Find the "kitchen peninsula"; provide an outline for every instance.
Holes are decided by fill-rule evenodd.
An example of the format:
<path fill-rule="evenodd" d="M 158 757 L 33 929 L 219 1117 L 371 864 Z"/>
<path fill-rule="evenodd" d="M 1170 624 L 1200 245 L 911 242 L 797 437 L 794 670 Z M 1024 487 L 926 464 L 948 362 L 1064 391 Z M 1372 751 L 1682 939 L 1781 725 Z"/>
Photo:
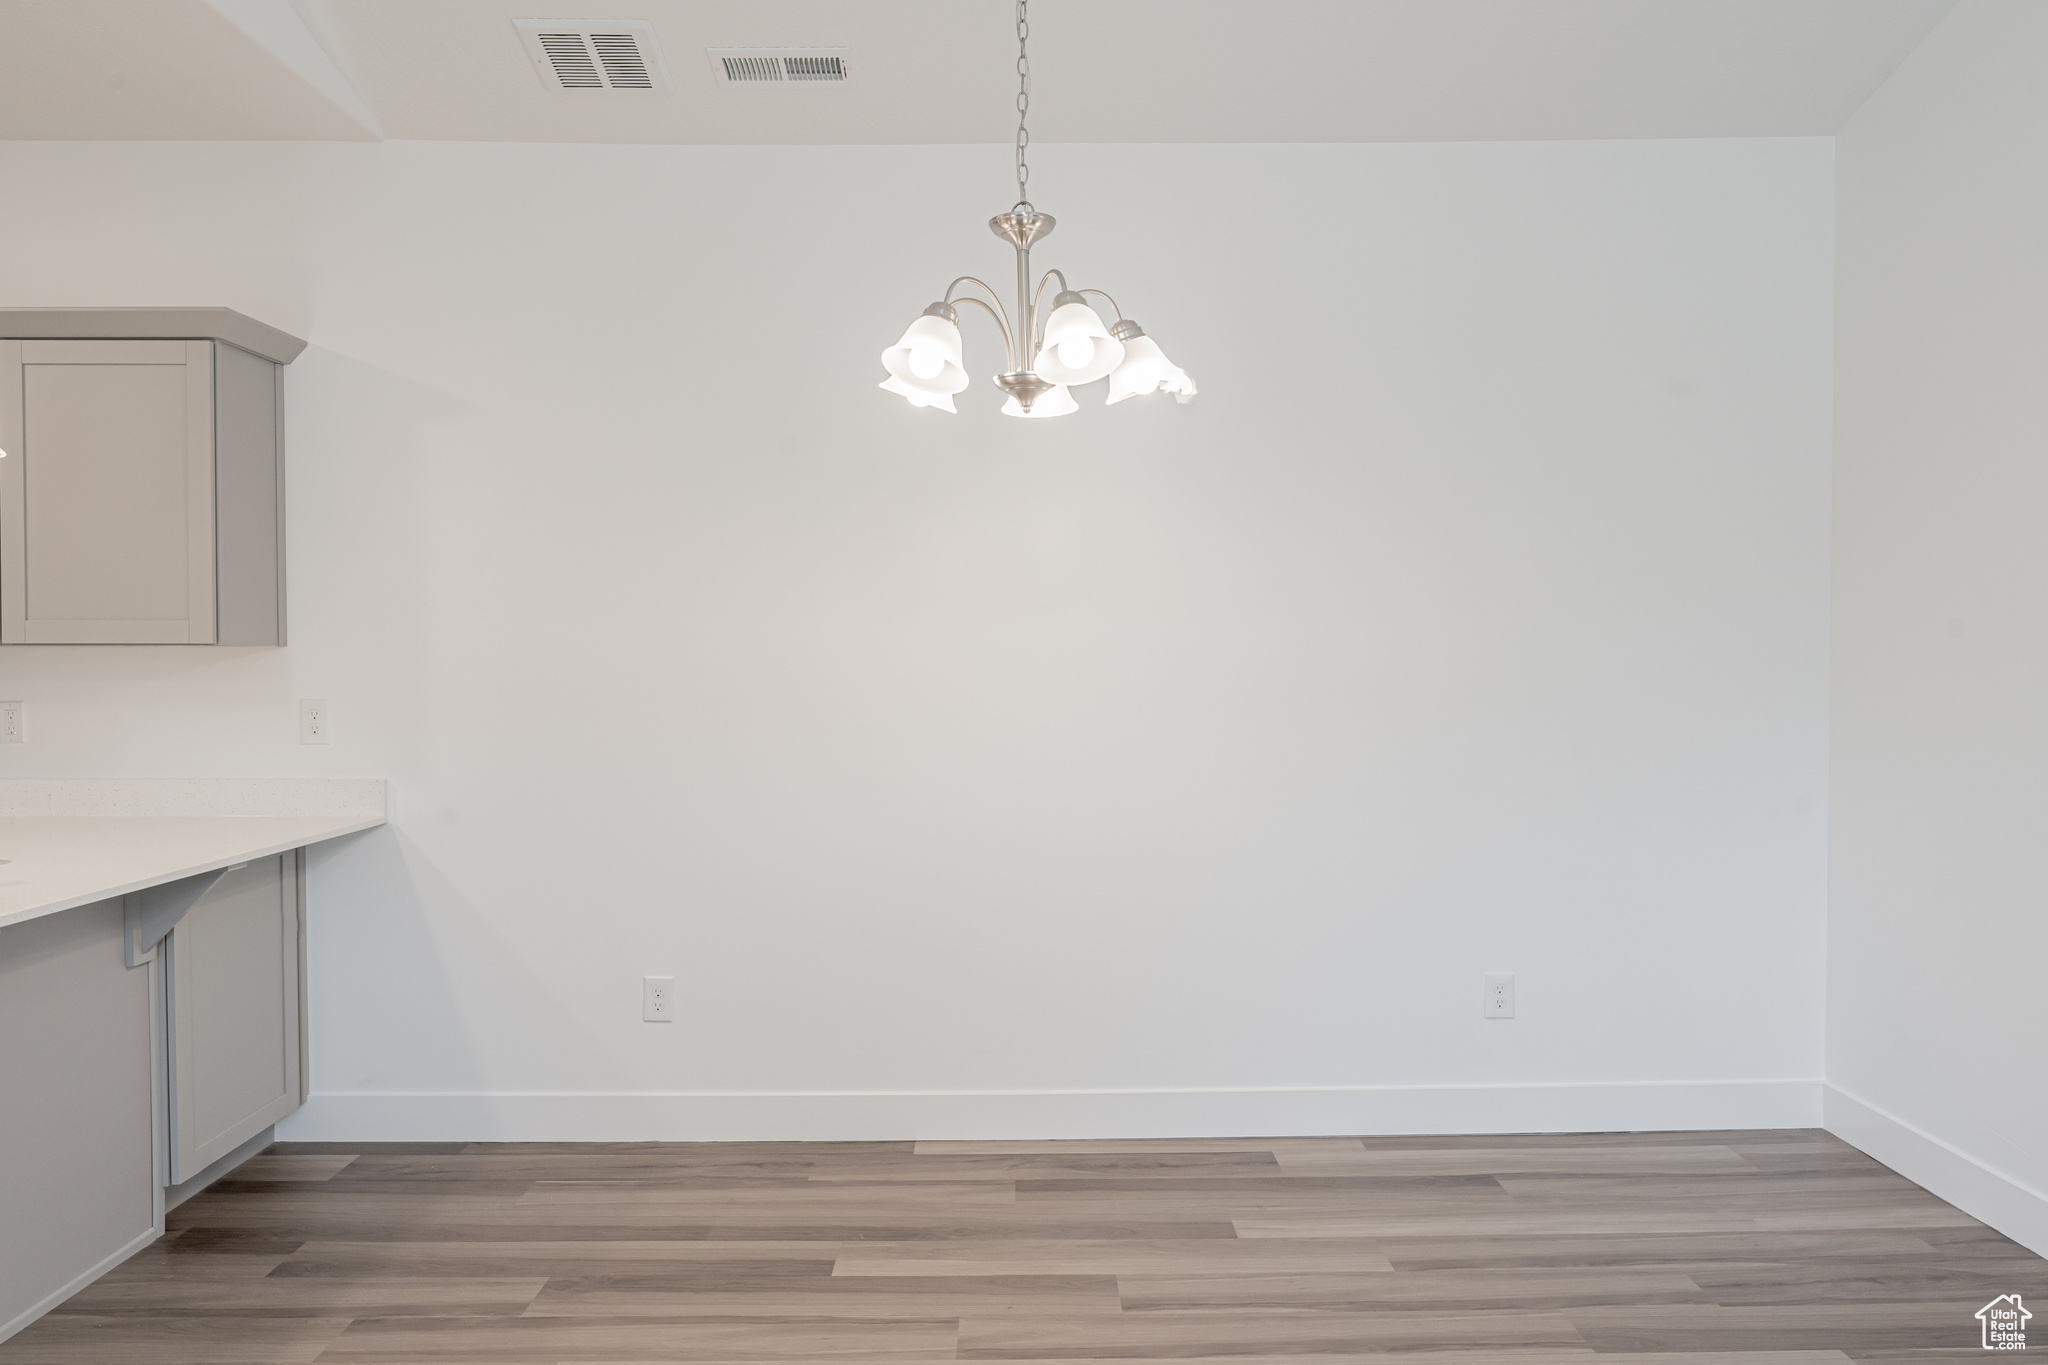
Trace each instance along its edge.
<path fill-rule="evenodd" d="M 0 1341 L 162 1233 L 164 1210 L 266 1144 L 273 1125 L 304 1099 L 303 959 L 304 849 L 385 823 L 387 796 L 382 779 L 138 780 L 0 780 L 0 1235 Z"/>

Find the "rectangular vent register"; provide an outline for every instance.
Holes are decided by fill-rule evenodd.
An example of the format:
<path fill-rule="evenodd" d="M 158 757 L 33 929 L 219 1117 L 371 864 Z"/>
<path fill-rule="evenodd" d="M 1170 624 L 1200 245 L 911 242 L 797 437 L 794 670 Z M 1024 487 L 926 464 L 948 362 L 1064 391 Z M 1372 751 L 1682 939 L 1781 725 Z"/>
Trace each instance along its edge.
<path fill-rule="evenodd" d="M 668 90 L 673 88 L 650 21 L 586 19 L 517 19 L 513 22 L 544 85 L 560 90 Z"/>
<path fill-rule="evenodd" d="M 813 83 L 844 83 L 851 77 L 845 48 L 716 48 L 706 50 L 715 78 L 723 85 L 783 85 Z"/>

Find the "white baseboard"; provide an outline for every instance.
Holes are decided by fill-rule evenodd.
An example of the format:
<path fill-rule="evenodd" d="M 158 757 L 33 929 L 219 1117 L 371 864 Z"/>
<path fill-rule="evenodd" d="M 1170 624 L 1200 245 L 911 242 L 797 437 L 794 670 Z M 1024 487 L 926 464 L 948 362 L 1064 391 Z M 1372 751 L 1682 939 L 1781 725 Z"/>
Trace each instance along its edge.
<path fill-rule="evenodd" d="M 1817 1127 L 1822 1119 L 1819 1080 L 1778 1081 L 1149 1091 L 722 1094 L 644 1093 L 314 1093 L 304 1107 L 277 1125 L 279 1141 L 664 1141 L 1002 1139 L 1623 1131 Z"/>
<path fill-rule="evenodd" d="M 2048 1256 L 2048 1196 L 1990 1167 L 1913 1124 L 1831 1084 L 1825 1087 L 1823 1125 L 1828 1131 L 1931 1192 L 2040 1255 Z"/>
<path fill-rule="evenodd" d="M 17 1334 L 145 1247 L 157 1240 L 161 1234 L 153 1227 L 146 1230 L 129 1243 L 4 1323 L 0 1323 L 0 1342 L 4 1342 Z"/>

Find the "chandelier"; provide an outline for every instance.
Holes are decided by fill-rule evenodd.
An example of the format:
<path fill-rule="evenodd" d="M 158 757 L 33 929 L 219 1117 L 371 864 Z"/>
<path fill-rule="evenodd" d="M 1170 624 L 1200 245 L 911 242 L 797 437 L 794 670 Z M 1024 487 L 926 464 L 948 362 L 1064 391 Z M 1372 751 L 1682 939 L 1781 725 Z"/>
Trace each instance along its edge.
<path fill-rule="evenodd" d="M 880 357 L 889 375 L 879 386 L 918 405 L 957 413 L 952 396 L 968 387 L 957 310 L 971 304 L 988 313 L 1002 332 L 1008 364 L 992 381 L 1009 396 L 1001 411 L 1006 415 L 1037 418 L 1061 416 L 1079 409 L 1069 388 L 1108 377 L 1108 405 L 1139 395 L 1171 391 L 1182 404 L 1194 398 L 1196 386 L 1133 321 L 1124 317 L 1110 295 L 1095 289 L 1073 290 L 1061 270 L 1050 270 L 1031 288 L 1031 245 L 1052 233 L 1055 218 L 1037 211 L 1028 200 L 1027 127 L 1030 93 L 1028 50 L 1028 0 L 1017 0 L 1018 71 L 1016 169 L 1019 199 L 1010 211 L 990 219 L 990 229 L 1015 249 L 1017 290 L 1014 324 L 996 290 L 975 277 L 957 277 L 941 300 L 930 305 Z M 1101 298 L 1117 317 L 1106 327 L 1087 297 Z M 1055 277 L 1059 282 L 1050 313 L 1040 318 L 1045 289 Z M 979 288 L 988 298 L 955 293 L 968 286 Z"/>

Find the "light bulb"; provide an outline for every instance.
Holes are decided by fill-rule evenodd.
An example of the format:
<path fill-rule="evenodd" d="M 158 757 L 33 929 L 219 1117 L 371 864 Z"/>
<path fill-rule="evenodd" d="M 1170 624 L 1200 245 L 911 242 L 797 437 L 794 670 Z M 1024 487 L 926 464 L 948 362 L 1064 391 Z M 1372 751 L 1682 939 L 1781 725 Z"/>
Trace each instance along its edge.
<path fill-rule="evenodd" d="M 1062 292 L 1059 302 L 1045 323 L 1042 345 L 1033 367 L 1043 378 L 1057 385 L 1085 384 L 1110 373 L 1124 357 L 1123 345 L 1104 327 L 1099 316 L 1077 295 Z"/>
<path fill-rule="evenodd" d="M 897 344 L 881 353 L 882 363 L 891 379 L 882 386 L 922 406 L 938 406 L 952 411 L 949 395 L 965 390 L 969 381 L 961 365 L 961 341 L 956 323 L 929 311 L 914 321 Z"/>

